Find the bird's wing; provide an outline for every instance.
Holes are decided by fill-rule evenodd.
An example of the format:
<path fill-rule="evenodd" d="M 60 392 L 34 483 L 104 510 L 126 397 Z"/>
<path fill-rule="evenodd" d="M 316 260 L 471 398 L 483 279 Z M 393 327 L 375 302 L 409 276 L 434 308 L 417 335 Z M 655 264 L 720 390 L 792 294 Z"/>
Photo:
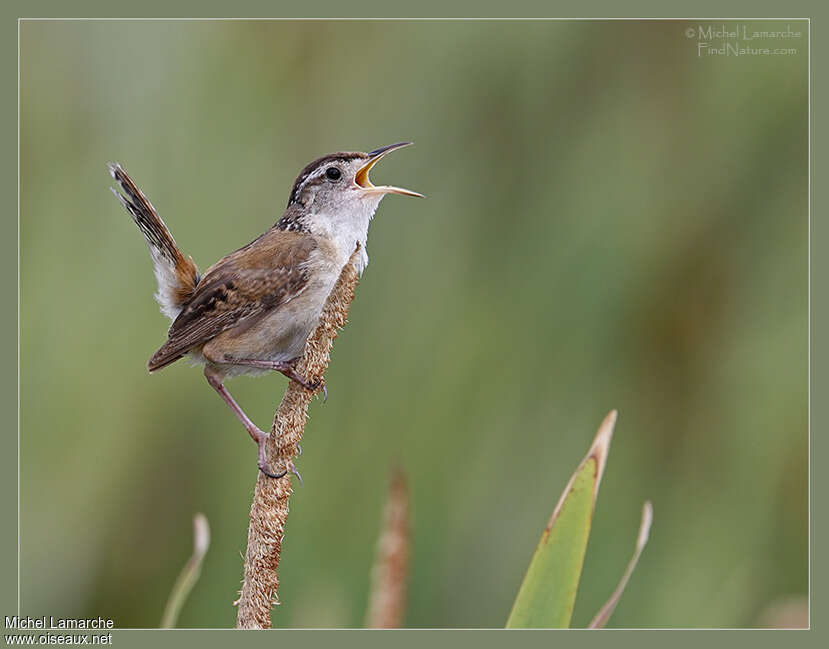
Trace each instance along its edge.
<path fill-rule="evenodd" d="M 171 326 L 165 343 L 148 362 L 149 371 L 154 371 L 172 363 L 193 348 L 208 341 L 222 332 L 246 323 L 285 303 L 300 293 L 309 281 L 306 263 L 311 253 L 317 246 L 315 239 L 308 234 L 271 230 L 247 246 L 229 255 L 210 268 L 200 280 L 193 295 Z"/>

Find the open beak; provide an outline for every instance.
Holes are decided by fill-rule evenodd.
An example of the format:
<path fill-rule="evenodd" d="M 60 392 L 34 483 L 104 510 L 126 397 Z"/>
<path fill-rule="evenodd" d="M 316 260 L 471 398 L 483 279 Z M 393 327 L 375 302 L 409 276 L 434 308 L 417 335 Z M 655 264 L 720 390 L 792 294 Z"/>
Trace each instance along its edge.
<path fill-rule="evenodd" d="M 410 142 L 401 142 L 376 149 L 368 153 L 369 159 L 364 166 L 359 169 L 355 177 L 355 184 L 366 194 L 385 194 L 390 193 L 418 197 L 423 197 L 422 194 L 403 188 L 392 186 L 376 186 L 372 184 L 369 178 L 369 172 L 374 165 L 387 154 L 392 151 L 413 144 Z"/>

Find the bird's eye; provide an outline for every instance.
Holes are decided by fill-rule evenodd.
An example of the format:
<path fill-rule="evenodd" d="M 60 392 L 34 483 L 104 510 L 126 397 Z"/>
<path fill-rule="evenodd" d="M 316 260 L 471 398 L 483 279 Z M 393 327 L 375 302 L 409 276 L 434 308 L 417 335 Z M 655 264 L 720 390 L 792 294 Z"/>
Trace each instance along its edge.
<path fill-rule="evenodd" d="M 336 167 L 330 167 L 326 169 L 326 174 L 327 178 L 333 181 L 338 181 L 341 177 L 341 171 Z"/>

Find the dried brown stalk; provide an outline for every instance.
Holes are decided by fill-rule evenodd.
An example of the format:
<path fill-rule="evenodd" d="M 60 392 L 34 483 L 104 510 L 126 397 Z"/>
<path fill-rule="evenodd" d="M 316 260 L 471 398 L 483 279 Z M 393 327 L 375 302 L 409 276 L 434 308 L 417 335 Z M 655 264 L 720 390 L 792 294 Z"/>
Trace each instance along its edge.
<path fill-rule="evenodd" d="M 398 628 L 402 625 L 405 615 L 410 544 L 409 497 L 405 476 L 401 469 L 393 475 L 385 508 L 383 526 L 379 540 L 372 577 L 372 585 L 365 627 L 370 628 Z"/>
<path fill-rule="evenodd" d="M 273 606 L 278 603 L 277 591 L 279 584 L 277 573 L 292 487 L 289 475 L 279 479 L 273 479 L 259 473 L 251 506 L 247 548 L 245 558 L 243 584 L 238 601 L 237 628 L 262 629 L 271 627 L 270 613 Z M 359 247 L 344 268 L 324 307 L 319 324 L 306 343 L 303 357 L 296 369 L 310 381 L 321 380 L 328 366 L 331 348 L 339 330 L 344 326 L 358 280 L 354 263 Z M 275 414 L 267 449 L 267 460 L 275 470 L 290 466 L 297 452 L 307 418 L 307 408 L 313 396 L 308 390 L 291 381 Z"/>

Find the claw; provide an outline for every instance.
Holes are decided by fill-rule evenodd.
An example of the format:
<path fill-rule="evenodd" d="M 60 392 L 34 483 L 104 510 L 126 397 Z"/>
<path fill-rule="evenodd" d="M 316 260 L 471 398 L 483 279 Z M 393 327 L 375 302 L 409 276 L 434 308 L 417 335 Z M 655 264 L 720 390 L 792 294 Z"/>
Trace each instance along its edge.
<path fill-rule="evenodd" d="M 284 470 L 279 473 L 273 473 L 269 466 L 267 462 L 263 462 L 258 464 L 259 470 L 265 475 L 271 478 L 278 479 L 284 477 L 288 472 Z"/>
<path fill-rule="evenodd" d="M 320 378 L 312 382 L 306 381 L 304 383 L 300 383 L 304 387 L 311 392 L 314 393 L 321 389 L 323 396 L 323 402 L 326 402 L 328 397 L 327 388 Z"/>
<path fill-rule="evenodd" d="M 296 476 L 300 484 L 300 486 L 303 486 L 303 481 L 301 475 L 298 471 L 295 465 L 294 465 L 292 461 L 289 466 L 289 469 L 292 474 Z"/>

